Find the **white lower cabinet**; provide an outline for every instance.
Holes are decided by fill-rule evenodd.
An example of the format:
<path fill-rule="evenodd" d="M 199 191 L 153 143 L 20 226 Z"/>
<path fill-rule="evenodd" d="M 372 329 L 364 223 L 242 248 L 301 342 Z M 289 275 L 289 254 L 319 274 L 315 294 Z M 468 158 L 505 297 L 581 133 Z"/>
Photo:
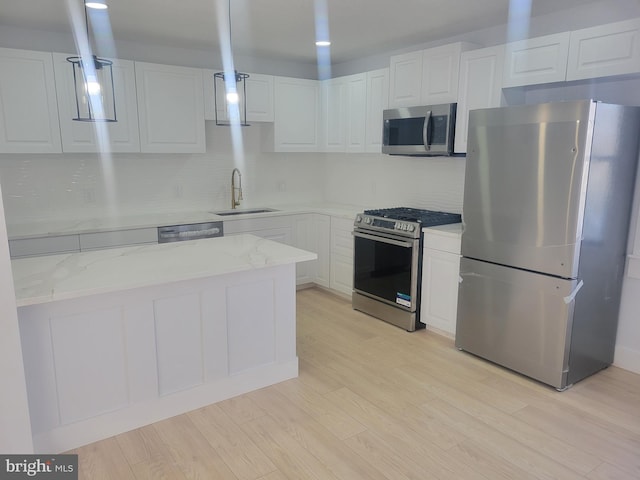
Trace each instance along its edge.
<path fill-rule="evenodd" d="M 316 214 L 305 214 L 292 216 L 292 245 L 298 248 L 316 253 L 319 256 L 317 260 L 299 263 L 296 266 L 296 279 L 298 285 L 314 283 L 325 287 L 329 287 L 329 274 L 330 266 L 329 253 L 330 217 L 326 215 Z"/>
<path fill-rule="evenodd" d="M 330 287 L 330 230 L 330 216 L 320 214 L 299 214 L 297 215 L 288 215 L 229 220 L 224 220 L 224 232 L 225 236 L 243 233 L 248 233 L 315 253 L 319 256 L 317 260 L 298 263 L 296 267 L 296 281 L 297 285 L 316 283 L 321 286 Z"/>
<path fill-rule="evenodd" d="M 331 240 L 331 219 L 328 215 L 318 214 L 313 214 L 312 230 L 312 234 L 316 248 L 314 252 L 318 255 L 318 259 L 314 262 L 307 263 L 317 263 L 314 272 L 314 282 L 319 285 L 325 287 L 330 287 L 331 255 L 331 250 L 330 246 Z"/>
<path fill-rule="evenodd" d="M 295 345 L 295 304 L 293 265 L 286 264 L 117 292 L 111 292 L 20 307 L 18 313 L 34 448 L 37 453 L 68 450 L 250 391 L 297 376 L 298 368 Z"/>
<path fill-rule="evenodd" d="M 444 231 L 435 228 L 426 230 L 424 237 L 422 284 L 421 301 L 421 321 L 431 328 L 448 335 L 455 336 L 460 262 L 460 234 L 454 231 L 460 228 L 460 223 L 455 226 L 445 226 Z"/>
<path fill-rule="evenodd" d="M 80 243 L 78 234 L 70 234 L 36 238 L 14 239 L 8 241 L 11 258 L 16 258 L 36 256 L 76 252 L 80 252 Z"/>
<path fill-rule="evenodd" d="M 352 233 L 353 231 L 353 220 L 336 217 L 331 217 L 331 235 L 330 252 L 331 256 L 330 275 L 330 288 L 346 295 L 351 295 L 353 288 L 353 262 L 354 260 L 353 247 L 354 242 Z"/>
<path fill-rule="evenodd" d="M 88 233 L 17 239 L 9 240 L 9 245 L 11 258 L 17 258 L 78 252 L 147 244 L 156 244 L 158 239 L 157 228 L 140 228 Z"/>
<path fill-rule="evenodd" d="M 80 251 L 100 250 L 110 248 L 158 243 L 158 233 L 157 228 L 140 228 L 136 229 L 121 230 L 106 232 L 84 233 L 79 235 L 80 247 Z"/>
<path fill-rule="evenodd" d="M 289 216 L 274 217 L 247 219 L 243 219 L 235 221 L 224 221 L 224 236 L 247 233 L 288 245 L 293 245 L 292 236 L 291 220 Z"/>

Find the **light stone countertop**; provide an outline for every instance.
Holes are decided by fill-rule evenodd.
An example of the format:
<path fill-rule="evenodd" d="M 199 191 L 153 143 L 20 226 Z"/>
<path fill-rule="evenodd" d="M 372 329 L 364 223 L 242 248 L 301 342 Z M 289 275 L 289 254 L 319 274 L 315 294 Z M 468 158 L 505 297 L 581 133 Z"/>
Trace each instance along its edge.
<path fill-rule="evenodd" d="M 97 294 L 110 293 L 180 281 L 203 278 L 317 259 L 317 254 L 248 234 L 209 239 L 119 248 L 76 253 L 17 259 L 11 261 L 18 307 L 71 299 Z"/>
<path fill-rule="evenodd" d="M 423 233 L 434 232 L 434 231 L 454 238 L 458 238 L 462 235 L 463 229 L 463 223 L 456 223 L 454 224 L 450 224 L 442 225 L 431 227 L 426 227 L 422 229 Z"/>
<path fill-rule="evenodd" d="M 216 215 L 213 211 L 225 211 L 214 209 L 207 211 L 135 214 L 89 219 L 44 219 L 21 223 L 7 223 L 8 239 L 13 240 L 53 236 L 92 233 L 143 228 L 154 228 L 158 227 L 215 221 L 232 221 L 241 219 L 312 213 L 316 213 L 354 219 L 356 214 L 364 210 L 363 206 L 326 203 L 315 203 L 313 204 L 285 205 L 260 205 L 256 206 L 244 205 L 237 210 L 260 208 L 274 208 L 273 212 L 227 216 Z"/>

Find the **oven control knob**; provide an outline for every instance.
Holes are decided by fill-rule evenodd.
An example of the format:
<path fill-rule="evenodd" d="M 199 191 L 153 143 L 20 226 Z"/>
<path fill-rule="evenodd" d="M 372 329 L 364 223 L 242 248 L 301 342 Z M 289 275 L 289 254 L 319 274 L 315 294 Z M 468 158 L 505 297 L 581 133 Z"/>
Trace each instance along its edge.
<path fill-rule="evenodd" d="M 371 222 L 371 218 L 367 217 L 365 217 L 365 222 L 366 224 L 370 224 Z"/>
<path fill-rule="evenodd" d="M 408 231 L 410 232 L 414 232 L 415 230 L 415 226 L 413 225 L 409 225 L 408 227 Z"/>
<path fill-rule="evenodd" d="M 356 218 L 356 223 L 360 223 L 362 221 L 362 217 L 359 215 L 357 215 Z"/>

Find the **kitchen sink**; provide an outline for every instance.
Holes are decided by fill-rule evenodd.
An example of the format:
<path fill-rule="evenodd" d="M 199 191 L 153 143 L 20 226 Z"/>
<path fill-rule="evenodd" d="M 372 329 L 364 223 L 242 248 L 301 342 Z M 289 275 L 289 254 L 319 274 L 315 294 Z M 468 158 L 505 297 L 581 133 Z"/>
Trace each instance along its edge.
<path fill-rule="evenodd" d="M 257 208 L 255 209 L 239 209 L 223 211 L 218 211 L 210 212 L 216 215 L 225 216 L 231 216 L 249 214 L 255 214 L 262 213 L 275 212 L 279 210 L 268 208 Z"/>

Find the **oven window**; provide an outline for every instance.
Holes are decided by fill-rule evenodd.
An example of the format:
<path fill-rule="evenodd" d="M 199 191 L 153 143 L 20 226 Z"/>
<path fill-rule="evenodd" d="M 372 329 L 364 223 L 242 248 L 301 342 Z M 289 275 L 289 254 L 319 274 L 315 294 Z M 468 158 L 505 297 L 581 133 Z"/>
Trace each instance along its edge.
<path fill-rule="evenodd" d="M 409 307 L 414 307 L 416 299 L 411 298 L 412 263 L 413 249 L 389 244 L 384 242 L 355 236 L 354 253 L 354 288 L 359 291 L 388 301 L 394 304 Z"/>

